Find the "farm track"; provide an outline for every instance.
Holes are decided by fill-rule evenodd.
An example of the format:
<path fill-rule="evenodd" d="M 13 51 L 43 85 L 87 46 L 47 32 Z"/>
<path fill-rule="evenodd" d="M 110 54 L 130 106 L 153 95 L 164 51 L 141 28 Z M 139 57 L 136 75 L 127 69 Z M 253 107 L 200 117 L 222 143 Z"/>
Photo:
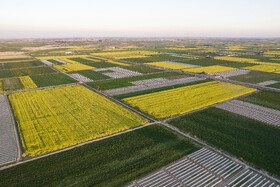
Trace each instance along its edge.
<path fill-rule="evenodd" d="M 49 87 L 30 89 L 31 90 L 35 90 L 48 88 L 55 87 L 59 87 L 63 86 L 70 85 L 80 84 L 97 93 L 116 103 L 141 116 L 149 120 L 151 122 L 144 125 L 114 134 L 97 139 L 96 139 L 67 148 L 53 152 L 37 157 L 23 161 L 18 161 L 17 163 L 6 166 L 0 168 L 0 171 L 21 164 L 29 162 L 35 160 L 53 155 L 62 152 L 76 148 L 88 144 L 99 141 L 126 133 L 145 127 L 150 125 L 159 124 L 188 138 L 192 140 L 196 144 L 201 146 L 202 145 L 208 150 L 210 150 L 220 154 L 221 155 L 240 165 L 242 165 L 244 169 L 242 170 L 238 172 L 235 176 L 236 176 L 242 172 L 246 169 L 251 169 L 249 170 L 260 174 L 271 180 L 276 181 L 280 184 L 280 179 L 273 176 L 262 170 L 256 169 L 246 162 L 242 161 L 226 152 L 225 152 L 207 144 L 207 143 L 200 140 L 187 134 L 188 133 L 183 132 L 176 128 L 166 123 L 166 120 L 162 121 L 158 121 L 155 119 L 123 103 L 104 93 L 89 86 L 82 82 L 77 83 L 72 83 L 64 85 L 50 86 Z M 228 82 L 234 84 L 241 85 L 261 90 L 265 90 L 277 92 L 280 92 L 280 89 L 266 87 L 258 85 L 240 82 L 231 80 L 216 78 L 210 75 L 195 74 L 193 73 L 179 71 L 156 67 L 144 64 L 130 62 L 123 60 L 118 60 L 110 58 L 105 58 L 108 59 L 137 65 L 141 65 L 149 67 L 153 67 L 153 68 L 171 72 L 176 72 L 201 78 L 207 78 L 223 82 Z M 78 81 L 76 78 L 64 72 L 52 67 L 49 67 L 56 71 L 64 74 Z M 14 92 L 30 91 L 28 90 L 23 90 L 21 91 L 16 91 Z M 232 180 L 232 176 L 231 178 L 226 181 Z M 135 183 L 137 187 L 137 184 Z M 93 56 L 95 55 L 90 55 Z M 95 56 L 98 57 L 100 56 Z"/>

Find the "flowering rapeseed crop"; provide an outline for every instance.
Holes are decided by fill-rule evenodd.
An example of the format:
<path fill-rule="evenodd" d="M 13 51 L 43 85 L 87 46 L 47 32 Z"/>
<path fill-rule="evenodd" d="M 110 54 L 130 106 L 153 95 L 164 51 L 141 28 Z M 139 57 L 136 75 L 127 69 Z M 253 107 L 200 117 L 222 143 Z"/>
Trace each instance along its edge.
<path fill-rule="evenodd" d="M 199 67 L 196 68 L 182 69 L 182 71 L 190 72 L 195 73 L 200 73 L 204 72 L 209 73 L 215 73 L 227 71 L 237 70 L 237 68 L 228 67 L 216 65 L 215 66 Z"/>
<path fill-rule="evenodd" d="M 22 145 L 25 153 L 29 156 L 35 156 L 67 147 L 121 131 L 143 124 L 147 123 L 147 120 L 130 111 L 95 93 L 80 85 L 73 85 L 71 86 L 59 87 L 16 93 L 9 95 L 9 99 L 11 103 L 22 141 Z"/>
<path fill-rule="evenodd" d="M 217 81 L 213 81 L 211 82 L 203 83 L 190 86 L 187 86 L 169 90 L 154 93 L 132 97 L 122 99 L 127 103 L 134 107 L 138 108 L 142 111 L 148 113 L 148 114 L 157 118 L 164 118 L 173 116 L 189 112 L 198 109 L 221 102 L 240 96 L 246 94 L 256 91 L 256 89 L 246 87 Z"/>
<path fill-rule="evenodd" d="M 176 64 L 175 64 L 164 62 L 153 62 L 149 63 L 146 63 L 144 64 L 151 65 L 164 68 L 173 69 L 179 69 L 194 68 L 191 66 Z"/>

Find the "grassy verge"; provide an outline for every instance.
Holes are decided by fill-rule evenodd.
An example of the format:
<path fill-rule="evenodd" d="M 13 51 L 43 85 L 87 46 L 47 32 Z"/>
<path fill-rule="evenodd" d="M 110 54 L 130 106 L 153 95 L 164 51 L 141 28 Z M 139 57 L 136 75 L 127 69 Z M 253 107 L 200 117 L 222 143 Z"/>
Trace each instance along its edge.
<path fill-rule="evenodd" d="M 0 186 L 62 186 L 66 185 L 69 186 L 73 185 L 78 186 L 121 186 L 137 178 L 142 177 L 149 173 L 186 155 L 199 149 L 184 138 L 176 135 L 164 128 L 154 125 L 131 132 L 90 144 L 64 152 L 44 158 L 13 167 L 0 172 Z"/>
<path fill-rule="evenodd" d="M 186 132 L 228 152 L 274 174 L 280 176 L 280 166 L 276 163 L 280 163 L 280 129 L 277 127 L 265 124 L 239 115 L 215 108 L 208 108 L 208 109 L 187 115 L 177 120 L 170 121 L 170 124 Z"/>
<path fill-rule="evenodd" d="M 102 81 L 86 83 L 90 86 L 94 88 L 100 87 L 98 89 L 105 90 L 117 88 L 125 87 L 134 85 L 129 82 L 135 81 L 148 79 L 164 77 L 180 75 L 179 73 L 171 72 L 165 72 L 163 73 L 159 73 L 155 74 L 145 75 L 140 76 L 132 77 L 117 79 L 106 80 Z"/>

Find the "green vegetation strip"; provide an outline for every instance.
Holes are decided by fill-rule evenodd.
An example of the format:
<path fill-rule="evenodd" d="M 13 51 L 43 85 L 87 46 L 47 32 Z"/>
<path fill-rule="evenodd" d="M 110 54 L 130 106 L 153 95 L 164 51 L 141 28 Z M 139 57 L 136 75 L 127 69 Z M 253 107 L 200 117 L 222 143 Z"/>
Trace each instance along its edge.
<path fill-rule="evenodd" d="M 54 70 L 48 67 L 37 67 L 33 68 L 23 68 L 19 69 L 5 70 L 0 70 L 0 78 L 17 77 L 22 76 L 26 76 L 42 74 L 52 73 L 56 72 Z"/>
<path fill-rule="evenodd" d="M 248 74 L 235 77 L 231 78 L 234 80 L 241 81 L 241 82 L 254 83 L 254 84 L 270 80 L 273 80 L 280 81 L 280 74 L 264 72 L 256 71 L 252 71 Z"/>
<path fill-rule="evenodd" d="M 140 76 L 132 77 L 117 79 L 106 80 L 102 81 L 86 83 L 90 86 L 94 88 L 98 88 L 102 90 L 106 90 L 111 89 L 125 87 L 134 85 L 129 82 L 135 81 L 149 79 L 164 77 L 180 75 L 179 73 L 171 72 L 163 72 L 165 73 L 161 73 L 145 75 Z"/>
<path fill-rule="evenodd" d="M 132 97 L 140 95 L 142 95 L 158 92 L 162 91 L 167 90 L 178 88 L 180 87 L 193 85 L 202 83 L 211 81 L 208 79 L 206 80 L 204 80 L 193 82 L 182 84 L 171 86 L 164 87 L 160 88 L 153 89 L 137 92 L 131 93 L 115 96 L 113 97 L 120 100 L 125 98 Z"/>
<path fill-rule="evenodd" d="M 59 85 L 64 84 L 72 83 L 77 82 L 77 81 L 69 77 L 68 76 L 61 73 L 52 73 L 54 74 L 50 74 L 34 75 L 30 76 L 31 78 L 37 86 L 38 87 L 43 87 Z"/>
<path fill-rule="evenodd" d="M 100 68 L 113 67 L 118 66 L 118 65 L 110 63 L 103 61 L 99 62 L 94 60 L 95 59 L 91 60 L 93 61 L 81 58 L 71 58 L 69 59 L 80 63 L 86 65 L 91 66 L 96 68 Z"/>
<path fill-rule="evenodd" d="M 280 110 L 280 93 L 275 92 L 263 91 L 262 92 L 258 92 L 254 94 L 249 95 L 245 97 L 240 98 L 240 100 L 247 102 L 248 102 L 259 105 L 270 108 L 278 110 Z"/>
<path fill-rule="evenodd" d="M 280 176 L 280 156 L 280 128 L 247 118 L 239 115 L 215 108 L 210 108 L 187 115 L 176 120 L 171 121 L 170 124 L 186 132 L 228 152 L 274 174 Z"/>
<path fill-rule="evenodd" d="M 147 174 L 160 168 L 186 155 L 199 149 L 183 137 L 174 134 L 165 128 L 155 125 L 153 125 L 124 134 L 80 147 L 64 152 L 13 167 L 0 172 L 0 186 L 121 186 L 137 178 L 143 177 Z"/>
<path fill-rule="evenodd" d="M 0 63 L 0 69 L 11 69 L 22 68 L 33 67 L 40 66 L 44 66 L 44 64 L 43 64 L 39 61 L 29 61 L 31 62 L 27 61 L 29 62 L 21 62 L 5 63 Z"/>

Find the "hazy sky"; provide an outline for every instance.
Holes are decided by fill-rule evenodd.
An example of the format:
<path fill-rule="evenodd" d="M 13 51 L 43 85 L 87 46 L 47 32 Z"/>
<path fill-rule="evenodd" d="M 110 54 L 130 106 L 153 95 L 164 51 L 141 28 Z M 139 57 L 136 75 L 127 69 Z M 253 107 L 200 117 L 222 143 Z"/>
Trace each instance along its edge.
<path fill-rule="evenodd" d="M 53 37 L 108 37 L 106 36 L 119 37 L 182 37 L 280 37 L 280 0 L 0 0 L 0 38 Z"/>

